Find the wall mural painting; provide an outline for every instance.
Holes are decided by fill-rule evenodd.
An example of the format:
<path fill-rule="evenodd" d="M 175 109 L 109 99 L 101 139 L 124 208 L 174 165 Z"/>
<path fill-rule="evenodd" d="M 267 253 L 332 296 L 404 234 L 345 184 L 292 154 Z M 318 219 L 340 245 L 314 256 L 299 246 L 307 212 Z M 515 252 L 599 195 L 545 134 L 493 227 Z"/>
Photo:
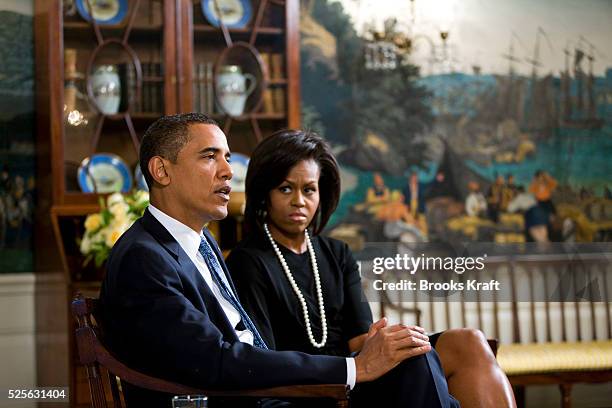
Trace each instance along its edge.
<path fill-rule="evenodd" d="M 612 241 L 612 49 L 607 39 L 612 38 L 612 2 L 570 0 L 533 2 L 526 1 L 442 0 L 371 1 L 363 0 L 301 0 L 303 125 L 324 135 L 332 145 L 342 167 L 343 190 L 340 205 L 326 232 L 359 246 L 363 241 L 484 241 L 489 242 L 562 241 Z"/>
<path fill-rule="evenodd" d="M 35 160 L 34 111 L 34 66 L 32 16 L 32 1 L 8 0 L 0 3 L 0 73 L 0 272 L 33 272 L 33 219 Z"/>

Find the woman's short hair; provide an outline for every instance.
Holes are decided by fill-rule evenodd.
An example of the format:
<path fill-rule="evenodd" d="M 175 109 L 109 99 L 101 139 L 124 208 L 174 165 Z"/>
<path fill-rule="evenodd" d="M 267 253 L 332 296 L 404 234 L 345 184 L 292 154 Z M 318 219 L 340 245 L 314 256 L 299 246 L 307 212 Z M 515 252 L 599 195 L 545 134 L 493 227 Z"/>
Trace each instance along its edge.
<path fill-rule="evenodd" d="M 302 130 L 282 130 L 275 133 L 265 139 L 257 146 L 252 154 L 249 164 L 246 179 L 246 196 L 245 221 L 249 230 L 261 230 L 266 218 L 270 192 L 284 181 L 292 168 L 300 162 L 311 159 L 318 163 L 320 170 L 319 186 L 320 198 L 319 208 L 311 224 L 312 230 L 315 235 L 322 231 L 337 206 L 340 195 L 340 178 L 338 164 L 328 144 L 319 136 L 313 132 Z"/>

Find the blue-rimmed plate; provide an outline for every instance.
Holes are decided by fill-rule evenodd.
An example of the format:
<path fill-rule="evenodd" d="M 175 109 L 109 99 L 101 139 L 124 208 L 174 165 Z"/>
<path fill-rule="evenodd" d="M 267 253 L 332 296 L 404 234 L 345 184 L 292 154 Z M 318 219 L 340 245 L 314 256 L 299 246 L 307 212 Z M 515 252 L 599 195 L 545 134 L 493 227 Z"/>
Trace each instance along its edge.
<path fill-rule="evenodd" d="M 136 186 L 137 189 L 149 192 L 148 186 L 146 182 L 146 180 L 141 170 L 139 162 L 138 164 L 137 162 L 136 167 L 134 173 L 134 179 Z"/>
<path fill-rule="evenodd" d="M 82 191 L 87 193 L 91 193 L 95 192 L 99 193 L 128 192 L 131 190 L 133 181 L 129 168 L 125 162 L 117 155 L 106 153 L 100 153 L 84 159 L 79 167 L 77 175 L 79 185 Z"/>
<path fill-rule="evenodd" d="M 249 157 L 239 153 L 232 153 L 230 162 L 232 169 L 233 173 L 233 177 L 230 181 L 230 185 L 233 191 L 238 192 L 245 192 L 245 183 L 246 177 L 249 161 Z"/>
<path fill-rule="evenodd" d="M 121 23 L 127 14 L 128 8 L 127 0 L 89 0 L 91 5 L 93 15 L 97 23 L 103 25 L 113 25 Z M 91 17 L 87 3 L 87 0 L 76 0 L 75 2 L 77 10 L 81 17 L 87 21 L 91 22 Z"/>
<path fill-rule="evenodd" d="M 247 26 L 252 16 L 252 8 L 250 0 L 202 0 L 202 9 L 205 17 L 213 26 L 218 27 L 220 26 L 220 21 L 219 14 L 221 14 L 221 19 L 227 28 L 243 28 Z M 217 8 L 215 5 L 215 1 L 219 9 L 219 13 L 217 12 Z"/>

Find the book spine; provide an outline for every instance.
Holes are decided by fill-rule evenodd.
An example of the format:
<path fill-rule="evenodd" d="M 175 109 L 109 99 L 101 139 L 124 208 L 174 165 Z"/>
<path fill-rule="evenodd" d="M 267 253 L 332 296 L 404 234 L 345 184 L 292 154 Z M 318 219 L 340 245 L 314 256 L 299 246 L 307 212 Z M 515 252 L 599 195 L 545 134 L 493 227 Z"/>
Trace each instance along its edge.
<path fill-rule="evenodd" d="M 274 106 L 273 93 L 273 89 L 272 89 L 268 87 L 268 88 L 263 91 L 263 112 L 266 113 L 274 113 L 275 109 Z"/>
<path fill-rule="evenodd" d="M 151 101 L 150 92 L 150 63 L 144 61 L 142 64 L 142 97 L 141 95 L 142 102 L 141 104 L 143 112 L 150 112 L 151 110 L 150 99 Z"/>
<path fill-rule="evenodd" d="M 151 104 L 150 112 L 159 112 L 159 103 L 157 99 L 157 82 L 155 81 L 156 77 L 157 69 L 157 63 L 153 62 L 149 64 L 149 74 L 152 78 L 149 78 L 149 96 L 151 99 L 150 106 Z"/>
<path fill-rule="evenodd" d="M 126 77 L 126 82 L 125 82 L 127 93 L 127 103 L 133 112 L 139 112 L 139 101 L 136 97 L 137 86 L 135 69 L 134 65 L 131 63 L 127 64 Z"/>
<path fill-rule="evenodd" d="M 271 62 L 271 58 L 269 53 L 262 53 L 260 54 L 262 61 L 264 70 L 266 74 L 268 79 L 272 79 Z"/>
<path fill-rule="evenodd" d="M 202 112 L 199 110 L 200 102 L 200 95 L 199 91 L 200 81 L 198 64 L 194 63 L 192 68 L 193 72 L 193 76 L 192 89 L 193 99 L 192 110 L 196 112 Z"/>
<path fill-rule="evenodd" d="M 285 105 L 285 92 L 284 88 L 274 88 L 272 92 L 273 98 L 274 112 L 277 113 L 284 113 L 286 112 Z"/>
<path fill-rule="evenodd" d="M 208 106 L 206 98 L 206 71 L 204 63 L 198 63 L 198 74 L 199 88 L 198 92 L 199 96 L 199 111 L 203 113 L 208 113 Z"/>
<path fill-rule="evenodd" d="M 214 82 L 213 78 L 214 72 L 213 63 L 208 62 L 205 67 L 206 77 L 206 100 L 208 113 L 212 114 L 216 113 L 215 104 L 214 86 Z"/>
<path fill-rule="evenodd" d="M 161 79 L 163 77 L 162 72 L 162 66 L 161 62 L 154 63 L 155 82 L 153 82 L 155 91 L 154 93 L 155 97 L 155 108 L 156 106 L 155 112 L 165 113 L 164 105 L 163 82 Z"/>
<path fill-rule="evenodd" d="M 270 59 L 272 74 L 271 79 L 281 79 L 285 78 L 284 71 L 283 55 L 279 53 L 272 53 Z"/>

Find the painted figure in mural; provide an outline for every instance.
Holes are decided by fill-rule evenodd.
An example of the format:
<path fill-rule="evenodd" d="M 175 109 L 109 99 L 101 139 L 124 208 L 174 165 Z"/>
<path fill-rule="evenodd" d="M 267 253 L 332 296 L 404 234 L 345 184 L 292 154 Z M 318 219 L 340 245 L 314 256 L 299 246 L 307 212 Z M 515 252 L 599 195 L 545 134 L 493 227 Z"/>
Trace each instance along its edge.
<path fill-rule="evenodd" d="M 405 199 L 399 190 L 392 190 L 389 202 L 381 207 L 376 215 L 376 219 L 384 222 L 383 229 L 383 234 L 386 239 L 395 241 L 410 242 L 421 242 L 425 240 L 424 235 L 427 231 L 424 217 L 419 217 L 415 218 L 409 208 L 405 203 Z"/>
<path fill-rule="evenodd" d="M 11 179 L 8 166 L 5 165 L 0 175 L 0 249 L 9 247 L 21 249 L 27 247 L 30 236 L 30 231 L 33 221 L 34 186 L 32 176 L 26 181 L 23 176 L 17 175 Z"/>
<path fill-rule="evenodd" d="M 541 170 L 537 170 L 534 175 L 532 182 L 529 187 L 529 191 L 534 194 L 539 206 L 540 206 L 551 215 L 556 213 L 555 207 L 552 201 L 552 195 L 558 184 L 554 178 L 545 171 Z"/>
<path fill-rule="evenodd" d="M 502 199 L 502 207 L 504 211 L 507 211 L 507 206 L 517 194 L 518 185 L 516 185 L 514 176 L 512 173 L 508 173 L 506 177 L 506 185 L 505 183 Z"/>
<path fill-rule="evenodd" d="M 419 182 L 418 176 L 418 172 L 412 172 L 409 177 L 407 185 L 404 188 L 402 192 L 406 203 L 409 207 L 412 214 L 416 219 L 420 215 L 425 214 L 426 210 L 425 193 L 426 188 L 425 188 L 424 184 Z"/>
<path fill-rule="evenodd" d="M 241 299 L 267 343 L 280 350 L 296 349 L 316 354 L 346 355 L 360 350 L 364 341 L 369 335 L 367 329 L 372 321 L 372 315 L 363 293 L 357 264 L 347 244 L 319 235 L 337 203 L 340 189 L 337 163 L 326 143 L 315 134 L 303 131 L 280 131 L 263 140 L 253 152 L 247 173 L 245 218 L 251 234 L 232 251 L 227 262 Z M 439 355 L 447 378 L 451 394 L 458 399 L 463 407 L 500 407 L 515 406 L 510 384 L 498 365 L 482 333 L 476 330 L 456 329 L 429 336 L 428 341 L 436 348 L 417 360 Z M 397 373 L 370 384 L 376 389 L 376 398 L 370 406 L 388 406 L 389 392 L 407 394 L 404 406 L 416 406 L 411 396 L 418 396 L 428 384 L 433 372 L 426 370 L 412 375 L 422 375 L 423 384 L 405 383 L 414 380 Z M 430 370 L 439 370 L 437 359 L 433 359 Z M 409 326 L 421 333 L 420 328 Z"/>
<path fill-rule="evenodd" d="M 388 202 L 390 198 L 390 193 L 389 189 L 385 184 L 384 180 L 381 174 L 376 171 L 373 175 L 373 185 L 368 189 L 367 193 L 366 202 L 371 204 L 384 203 Z"/>
<path fill-rule="evenodd" d="M 524 187 L 520 186 L 517 189 L 517 194 L 508 205 L 507 211 L 511 213 L 522 213 L 524 221 L 524 232 L 526 241 L 531 242 L 549 242 L 548 232 L 549 216 L 538 204 L 537 200 L 531 192 L 525 191 Z"/>
<path fill-rule="evenodd" d="M 503 208 L 502 208 L 504 196 L 504 183 L 505 185 L 504 175 L 498 174 L 495 179 L 494 183 L 490 186 L 487 195 L 487 204 L 488 202 L 487 210 L 489 218 L 494 222 L 498 223 L 499 219 L 499 215 Z"/>
<path fill-rule="evenodd" d="M 467 215 L 477 217 L 481 217 L 486 215 L 487 209 L 487 203 L 486 199 L 480 189 L 480 183 L 471 180 L 468 184 L 468 188 L 470 192 L 466 198 L 465 204 L 465 208 Z"/>
<path fill-rule="evenodd" d="M 434 178 L 427 188 L 426 195 L 427 200 L 436 198 L 449 196 L 449 186 L 447 181 L 445 172 L 442 170 L 438 170 Z"/>

